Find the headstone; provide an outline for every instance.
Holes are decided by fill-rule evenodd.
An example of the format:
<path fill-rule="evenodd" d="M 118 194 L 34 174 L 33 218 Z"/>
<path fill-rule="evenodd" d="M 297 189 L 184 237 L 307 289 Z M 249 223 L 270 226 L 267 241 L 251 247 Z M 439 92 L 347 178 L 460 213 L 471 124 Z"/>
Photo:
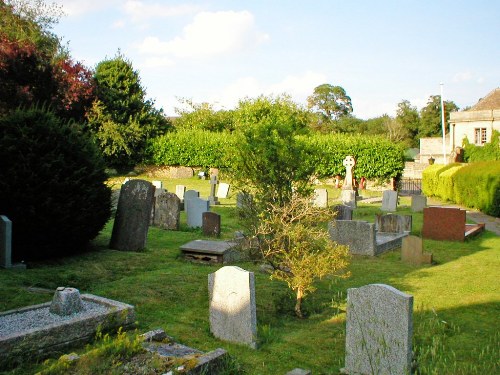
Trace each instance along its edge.
<path fill-rule="evenodd" d="M 180 200 L 177 195 L 172 193 L 164 192 L 160 196 L 156 197 L 155 204 L 155 213 L 154 217 L 153 224 L 163 229 L 172 230 L 179 230 L 180 216 Z"/>
<path fill-rule="evenodd" d="M 50 313 L 62 316 L 66 316 L 74 314 L 79 312 L 84 309 L 81 297 L 78 289 L 72 288 L 58 287 L 53 297 L 53 299 L 49 309 Z"/>
<path fill-rule="evenodd" d="M 0 215 L 0 268 L 12 268 L 12 258 L 11 260 L 12 252 L 12 223 L 5 215 Z"/>
<path fill-rule="evenodd" d="M 403 262 L 409 263 L 415 265 L 428 264 L 432 264 L 432 254 L 423 251 L 423 242 L 421 238 L 416 236 L 408 236 L 402 239 L 402 243 L 401 258 Z"/>
<path fill-rule="evenodd" d="M 227 198 L 229 194 L 230 185 L 226 183 L 219 183 L 216 196 L 219 198 Z"/>
<path fill-rule="evenodd" d="M 310 375 L 313 373 L 309 370 L 306 370 L 298 368 L 296 368 L 286 373 L 285 375 Z"/>
<path fill-rule="evenodd" d="M 186 190 L 186 186 L 184 185 L 176 185 L 176 188 L 175 193 L 179 198 L 181 201 L 181 203 L 184 199 L 184 197 Z"/>
<path fill-rule="evenodd" d="M 411 198 L 411 210 L 414 212 L 422 212 L 423 210 L 427 205 L 427 197 L 423 195 L 412 195 Z"/>
<path fill-rule="evenodd" d="M 163 187 L 162 181 L 158 180 L 154 180 L 152 181 L 153 187 L 154 185 L 156 189 L 162 189 Z"/>
<path fill-rule="evenodd" d="M 336 205 L 334 208 L 334 212 L 336 212 L 335 220 L 352 220 L 353 213 L 353 209 L 351 207 L 344 205 Z"/>
<path fill-rule="evenodd" d="M 367 255 L 372 256 L 377 255 L 376 248 L 376 237 L 375 224 L 364 221 L 342 220 L 336 220 L 329 228 L 329 232 L 331 239 L 339 244 L 349 246 L 349 250 L 351 254 L 360 255 Z"/>
<path fill-rule="evenodd" d="M 221 217 L 219 214 L 212 212 L 203 212 L 202 217 L 202 231 L 204 235 L 213 236 L 219 237 L 221 230 Z"/>
<path fill-rule="evenodd" d="M 354 190 L 353 179 L 353 169 L 356 164 L 354 157 L 350 155 L 347 155 L 343 161 L 343 165 L 346 169 L 346 175 L 344 183 L 342 187 L 343 190 Z"/>
<path fill-rule="evenodd" d="M 152 225 L 154 224 L 155 212 L 157 205 L 157 199 L 161 194 L 165 193 L 166 190 L 162 188 L 157 188 L 155 187 L 153 202 L 152 208 L 150 221 L 150 225 Z"/>
<path fill-rule="evenodd" d="M 394 214 L 378 215 L 377 213 L 375 220 L 376 225 L 376 229 L 380 232 L 398 233 L 411 232 L 412 228 L 412 215 L 400 215 Z"/>
<path fill-rule="evenodd" d="M 226 266 L 213 273 L 208 275 L 210 329 L 213 335 L 217 338 L 231 342 L 246 344 L 252 348 L 256 348 L 257 340 L 257 332 L 256 309 L 255 292 L 254 273 L 245 270 L 235 266 Z"/>
<path fill-rule="evenodd" d="M 130 251 L 136 251 L 144 249 L 146 245 L 147 236 L 154 197 L 155 188 L 150 182 L 138 179 L 131 180 L 124 184 L 121 188 L 112 234 L 110 244 L 111 249 Z"/>
<path fill-rule="evenodd" d="M 198 227 L 202 227 L 203 223 L 202 216 L 203 212 L 207 212 L 210 208 L 210 204 L 208 200 L 206 200 L 199 198 L 194 198 L 190 199 L 185 199 L 185 208 L 187 219 L 187 226 L 193 228 Z"/>
<path fill-rule="evenodd" d="M 252 203 L 253 199 L 252 195 L 246 192 L 239 192 L 237 193 L 236 202 L 237 208 L 244 209 L 245 207 L 249 207 Z"/>
<path fill-rule="evenodd" d="M 352 374 L 410 374 L 412 355 L 413 307 L 413 296 L 404 293 L 388 285 L 380 284 L 372 284 L 357 288 L 348 289 L 346 333 L 346 345 L 345 372 Z"/>
<path fill-rule="evenodd" d="M 314 189 L 313 205 L 317 207 L 321 207 L 324 208 L 328 207 L 328 193 L 327 189 L 322 188 L 320 189 Z"/>
<path fill-rule="evenodd" d="M 212 175 L 210 179 L 210 194 L 209 199 L 210 205 L 219 205 L 220 203 L 216 194 L 216 188 L 218 183 L 217 176 L 218 175 Z"/>
<path fill-rule="evenodd" d="M 356 198 L 356 194 L 355 190 L 341 190 L 341 198 L 342 204 L 350 207 L 354 210 L 357 206 Z"/>
<path fill-rule="evenodd" d="M 391 190 L 385 190 L 383 193 L 382 205 L 381 209 L 382 211 L 386 211 L 393 212 L 397 210 L 397 207 L 398 195 L 397 191 Z"/>
<path fill-rule="evenodd" d="M 423 218 L 422 237 L 437 240 L 464 241 L 465 237 L 466 219 L 466 211 L 458 208 L 444 207 L 428 207 L 423 209 Z"/>
<path fill-rule="evenodd" d="M 186 190 L 184 194 L 184 201 L 186 201 L 193 198 L 199 198 L 199 192 L 194 190 Z"/>

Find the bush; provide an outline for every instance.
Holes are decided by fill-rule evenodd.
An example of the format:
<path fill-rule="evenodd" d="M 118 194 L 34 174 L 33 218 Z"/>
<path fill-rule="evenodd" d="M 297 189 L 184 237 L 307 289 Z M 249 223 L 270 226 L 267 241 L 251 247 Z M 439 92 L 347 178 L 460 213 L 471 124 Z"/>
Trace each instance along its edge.
<path fill-rule="evenodd" d="M 422 173 L 422 191 L 425 195 L 430 196 L 437 196 L 442 197 L 439 192 L 443 193 L 444 186 L 440 179 L 442 173 L 450 169 L 460 165 L 460 164 L 455 163 L 446 165 L 438 164 L 431 165 L 425 169 Z M 444 194 L 443 199 L 449 199 L 444 197 L 445 196 L 450 194 Z M 448 178 L 452 178 L 449 175 Z M 448 185 L 451 183 L 447 183 Z"/>
<path fill-rule="evenodd" d="M 492 142 L 486 143 L 482 146 L 477 146 L 469 142 L 467 138 L 464 139 L 464 157 L 465 161 L 469 162 L 488 161 L 500 161 L 500 132 L 493 130 L 491 140 Z"/>
<path fill-rule="evenodd" d="M 435 195 L 445 200 L 450 201 L 454 201 L 454 187 L 455 173 L 464 166 L 461 164 L 451 164 L 446 166 L 449 167 L 440 173 L 439 176 L 437 185 Z"/>
<path fill-rule="evenodd" d="M 18 110 L 0 119 L 0 214 L 5 215 L 13 222 L 13 259 L 18 260 L 42 259 L 60 255 L 68 255 L 85 249 L 90 239 L 95 237 L 110 217 L 111 197 L 110 189 L 105 185 L 106 177 L 103 162 L 94 144 L 85 136 L 78 132 L 77 127 L 59 120 L 53 113 L 38 109 L 31 109 L 26 111 Z"/>

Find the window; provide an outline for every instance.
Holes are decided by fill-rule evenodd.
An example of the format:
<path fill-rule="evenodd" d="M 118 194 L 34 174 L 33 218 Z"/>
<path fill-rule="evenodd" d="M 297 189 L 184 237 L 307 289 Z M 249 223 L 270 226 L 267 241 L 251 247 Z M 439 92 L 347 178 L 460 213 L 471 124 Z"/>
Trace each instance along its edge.
<path fill-rule="evenodd" d="M 486 143 L 487 142 L 486 129 L 487 128 L 475 128 L 475 142 L 473 142 L 477 145 L 482 145 Z"/>

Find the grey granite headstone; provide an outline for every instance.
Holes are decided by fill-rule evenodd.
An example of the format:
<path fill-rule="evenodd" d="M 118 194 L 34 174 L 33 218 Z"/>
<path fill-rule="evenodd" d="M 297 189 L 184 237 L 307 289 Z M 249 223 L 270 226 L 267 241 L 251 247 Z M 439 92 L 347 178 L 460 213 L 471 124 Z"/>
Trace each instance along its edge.
<path fill-rule="evenodd" d="M 376 237 L 375 224 L 364 221 L 342 220 L 337 220 L 329 225 L 329 233 L 332 240 L 339 244 L 349 246 L 349 250 L 351 254 L 362 255 L 368 255 L 372 256 L 377 254 L 376 247 Z"/>
<path fill-rule="evenodd" d="M 179 230 L 180 216 L 180 200 L 177 195 L 169 192 L 165 192 L 159 196 L 155 200 L 155 214 L 153 222 L 153 225 L 157 226 L 163 229 L 172 230 Z"/>
<path fill-rule="evenodd" d="M 427 197 L 423 195 L 412 195 L 411 198 L 411 210 L 414 212 L 423 212 L 424 207 L 427 207 Z"/>
<path fill-rule="evenodd" d="M 203 223 L 202 216 L 203 212 L 206 212 L 210 210 L 210 205 L 209 201 L 199 198 L 194 198 L 190 199 L 185 199 L 185 208 L 187 219 L 187 225 L 192 228 L 197 227 L 202 227 Z"/>
<path fill-rule="evenodd" d="M 380 232 L 398 233 L 411 232 L 412 228 L 412 215 L 384 214 L 380 215 L 376 215 L 375 220 L 376 225 L 376 229 Z"/>
<path fill-rule="evenodd" d="M 353 209 L 357 208 L 356 195 L 356 191 L 354 190 L 341 190 L 341 200 L 342 204 L 350 207 Z"/>
<path fill-rule="evenodd" d="M 199 198 L 199 192 L 195 190 L 186 190 L 184 194 L 184 201 L 186 201 L 193 198 Z"/>
<path fill-rule="evenodd" d="M 225 183 L 219 183 L 216 196 L 219 198 L 227 198 L 229 194 L 230 186 L 229 184 Z"/>
<path fill-rule="evenodd" d="M 0 268 L 12 268 L 12 223 L 10 219 L 4 215 L 0 215 Z"/>
<path fill-rule="evenodd" d="M 346 333 L 346 346 L 345 371 L 349 374 L 410 374 L 412 357 L 413 305 L 413 296 L 404 293 L 390 286 L 382 284 L 372 284 L 357 288 L 348 289 Z"/>
<path fill-rule="evenodd" d="M 397 191 L 391 190 L 385 190 L 383 193 L 382 205 L 381 210 L 383 211 L 387 211 L 391 212 L 396 211 L 397 207 L 398 195 Z"/>
<path fill-rule="evenodd" d="M 338 220 L 352 220 L 353 214 L 353 210 L 351 207 L 344 205 L 337 205 L 333 208 L 336 213 L 335 219 Z"/>
<path fill-rule="evenodd" d="M 202 217 L 202 231 L 204 235 L 213 236 L 219 237 L 221 230 L 221 217 L 219 214 L 212 212 L 203 212 Z"/>
<path fill-rule="evenodd" d="M 213 273 L 208 275 L 210 330 L 217 338 L 231 342 L 246 344 L 252 348 L 256 348 L 257 340 L 257 330 L 256 311 L 255 292 L 254 273 L 245 270 L 235 266 L 226 266 Z"/>
<path fill-rule="evenodd" d="M 110 244 L 111 249 L 130 251 L 137 251 L 145 248 L 153 204 L 155 188 L 150 182 L 137 179 L 133 179 L 122 185 L 119 198 Z"/>
<path fill-rule="evenodd" d="M 328 207 L 328 193 L 327 189 L 322 188 L 320 189 L 316 189 L 314 190 L 313 203 L 314 206 L 319 207 L 325 208 Z"/>
<path fill-rule="evenodd" d="M 81 297 L 78 289 L 72 288 L 58 287 L 54 294 L 52 302 L 49 309 L 50 313 L 62 316 L 66 316 L 74 314 L 79 312 L 84 309 Z"/>
<path fill-rule="evenodd" d="M 184 199 L 184 197 L 186 190 L 186 186 L 184 185 L 176 185 L 176 188 L 175 193 L 179 198 L 181 201 L 181 203 Z"/>

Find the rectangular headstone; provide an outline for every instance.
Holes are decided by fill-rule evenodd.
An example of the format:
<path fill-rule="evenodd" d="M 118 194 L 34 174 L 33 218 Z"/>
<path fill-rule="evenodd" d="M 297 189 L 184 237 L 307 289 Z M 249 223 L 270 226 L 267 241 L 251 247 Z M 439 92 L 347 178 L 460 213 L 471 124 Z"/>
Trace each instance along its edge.
<path fill-rule="evenodd" d="M 427 205 L 427 197 L 423 195 L 412 195 L 411 198 L 411 208 L 412 212 L 422 212 L 423 210 Z"/>
<path fill-rule="evenodd" d="M 398 195 L 397 191 L 391 190 L 385 190 L 383 193 L 382 204 L 381 211 L 386 211 L 393 212 L 397 210 L 397 207 Z"/>
<path fill-rule="evenodd" d="M 122 185 L 115 217 L 110 244 L 111 249 L 130 251 L 137 251 L 145 248 L 153 204 L 155 188 L 150 182 L 138 179 L 133 179 Z"/>
<path fill-rule="evenodd" d="M 411 232 L 412 228 L 412 215 L 384 214 L 380 215 L 377 214 L 375 218 L 376 228 L 378 232 L 397 233 Z"/>
<path fill-rule="evenodd" d="M 187 219 L 187 226 L 193 228 L 198 227 L 202 227 L 203 223 L 202 216 L 203 212 L 206 212 L 210 210 L 210 205 L 209 201 L 199 198 L 194 198 L 190 199 L 185 199 L 185 208 Z"/>
<path fill-rule="evenodd" d="M 216 196 L 219 198 L 227 198 L 229 194 L 230 185 L 226 183 L 219 183 Z"/>
<path fill-rule="evenodd" d="M 163 229 L 172 230 L 179 230 L 180 216 L 180 200 L 177 195 L 169 192 L 163 192 L 160 196 L 156 197 L 155 204 L 155 214 L 153 224 Z"/>
<path fill-rule="evenodd" d="M 465 237 L 466 211 L 458 208 L 442 207 L 428 207 L 423 209 L 423 220 L 422 237 L 437 240 L 464 241 Z"/>
<path fill-rule="evenodd" d="M 176 188 L 175 193 L 179 198 L 182 202 L 184 200 L 184 196 L 186 191 L 186 186 L 184 185 L 176 185 Z"/>
<path fill-rule="evenodd" d="M 364 221 L 342 220 L 336 220 L 330 223 L 328 231 L 329 229 L 330 238 L 337 243 L 341 245 L 347 245 L 351 254 L 375 256 L 377 254 L 376 243 L 376 237 L 375 224 Z"/>
<path fill-rule="evenodd" d="M 202 217 L 202 231 L 204 235 L 213 236 L 219 237 L 221 230 L 221 217 L 219 214 L 212 212 L 203 212 Z"/>
<path fill-rule="evenodd" d="M 327 189 L 322 188 L 320 189 L 316 189 L 314 190 L 313 203 L 314 206 L 324 208 L 328 207 L 328 193 Z"/>
<path fill-rule="evenodd" d="M 0 215 L 0 268 L 12 268 L 12 258 L 11 260 L 12 252 L 12 223 L 10 219 L 4 215 Z"/>
<path fill-rule="evenodd" d="M 416 236 L 406 236 L 402 241 L 401 258 L 403 262 L 413 264 L 413 265 L 430 264 L 432 263 L 432 254 L 423 251 L 423 242 L 421 238 Z"/>
<path fill-rule="evenodd" d="M 158 180 L 153 180 L 152 182 L 153 186 L 157 189 L 162 189 L 163 187 L 163 185 L 162 181 Z"/>
<path fill-rule="evenodd" d="M 348 289 L 346 333 L 346 346 L 345 369 L 348 374 L 410 374 L 411 369 L 412 351 L 413 317 L 413 296 L 404 293 L 388 285 L 380 284 L 372 284 L 357 288 Z"/>
<path fill-rule="evenodd" d="M 246 344 L 252 348 L 256 348 L 257 342 L 257 328 L 254 273 L 245 270 L 235 266 L 226 266 L 213 273 L 208 275 L 210 330 L 215 337 L 231 342 Z"/>
<path fill-rule="evenodd" d="M 350 207 L 353 209 L 357 208 L 356 195 L 356 191 L 354 190 L 341 190 L 341 198 L 342 204 Z"/>
<path fill-rule="evenodd" d="M 351 207 L 344 205 L 336 205 L 334 208 L 334 212 L 336 212 L 335 220 L 352 220 L 353 214 L 353 210 Z"/>

